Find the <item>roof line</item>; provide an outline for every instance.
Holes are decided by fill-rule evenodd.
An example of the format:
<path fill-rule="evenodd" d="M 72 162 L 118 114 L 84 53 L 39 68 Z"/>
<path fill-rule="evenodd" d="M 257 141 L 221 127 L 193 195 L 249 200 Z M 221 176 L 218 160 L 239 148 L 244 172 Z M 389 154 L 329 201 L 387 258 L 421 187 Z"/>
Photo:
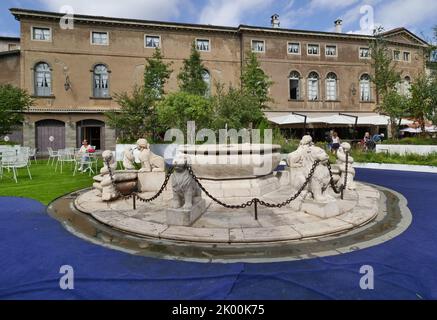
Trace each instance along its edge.
<path fill-rule="evenodd" d="M 281 33 L 290 33 L 306 35 L 311 35 L 332 37 L 341 38 L 349 38 L 365 40 L 373 39 L 375 37 L 371 35 L 359 35 L 355 34 L 305 30 L 289 29 L 255 26 L 246 25 L 242 24 L 237 27 L 211 25 L 174 22 L 167 22 L 148 20 L 144 20 L 128 18 L 121 18 L 100 16 L 96 16 L 79 14 L 75 14 L 74 17 L 77 21 L 90 22 L 94 22 L 130 25 L 145 25 L 154 27 L 175 28 L 200 29 L 206 31 L 212 31 L 238 33 L 243 30 L 250 31 L 270 32 Z M 10 11 L 18 21 L 21 16 L 32 16 L 39 18 L 59 19 L 65 15 L 60 13 L 45 11 L 25 9 L 15 8 L 11 8 Z M 427 42 L 420 38 L 410 31 L 405 28 L 397 28 L 383 33 L 385 36 L 396 32 L 405 31 L 424 45 L 427 46 Z"/>
<path fill-rule="evenodd" d="M 19 50 L 9 50 L 11 51 L 6 51 L 0 52 L 0 56 L 15 55 L 19 55 L 21 51 Z"/>

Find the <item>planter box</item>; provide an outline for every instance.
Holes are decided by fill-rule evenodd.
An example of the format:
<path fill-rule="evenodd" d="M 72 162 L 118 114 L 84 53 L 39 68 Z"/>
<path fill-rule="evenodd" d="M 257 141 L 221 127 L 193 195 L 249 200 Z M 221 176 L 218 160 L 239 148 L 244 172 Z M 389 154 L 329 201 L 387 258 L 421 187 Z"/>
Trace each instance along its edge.
<path fill-rule="evenodd" d="M 404 154 L 409 154 L 428 155 L 432 153 L 437 153 L 437 144 L 436 146 L 432 145 L 395 145 L 377 144 L 376 147 L 376 152 L 378 153 L 397 154 L 406 155 Z"/>

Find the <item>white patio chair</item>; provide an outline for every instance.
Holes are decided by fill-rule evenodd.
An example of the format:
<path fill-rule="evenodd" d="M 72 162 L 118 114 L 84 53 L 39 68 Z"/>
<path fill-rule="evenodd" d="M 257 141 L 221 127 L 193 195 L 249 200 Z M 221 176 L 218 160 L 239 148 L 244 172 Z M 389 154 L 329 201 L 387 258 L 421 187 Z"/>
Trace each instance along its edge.
<path fill-rule="evenodd" d="M 37 149 L 35 148 L 30 148 L 29 153 L 29 160 L 30 160 L 32 157 L 36 165 L 37 163 L 37 157 L 36 159 Z M 31 165 L 31 161 L 29 161 L 29 165 L 30 163 Z"/>
<path fill-rule="evenodd" d="M 47 148 L 49 154 L 49 158 L 47 164 L 48 166 L 50 163 L 50 161 L 52 161 L 51 165 L 53 166 L 59 155 L 59 152 L 57 151 L 55 151 L 50 147 Z"/>
<path fill-rule="evenodd" d="M 83 173 L 87 171 L 89 172 L 89 176 L 93 171 L 92 167 L 94 163 L 89 154 L 87 153 L 83 153 L 77 152 L 74 157 L 75 161 L 73 176 L 75 176 L 77 171 L 81 168 L 80 172 Z"/>
<path fill-rule="evenodd" d="M 29 167 L 29 159 L 28 154 L 27 152 L 23 150 L 17 154 L 15 151 L 2 153 L 2 159 L 1 163 L 2 171 L 3 174 L 3 169 L 7 169 L 12 171 L 13 173 L 13 179 L 14 179 L 17 184 L 18 182 L 18 173 L 17 169 L 23 168 L 27 168 L 28 174 L 31 181 L 33 179 L 32 178 Z"/>
<path fill-rule="evenodd" d="M 72 165 L 74 165 L 75 161 L 74 152 L 71 151 L 73 150 L 66 148 L 68 149 L 60 150 L 58 151 L 58 155 L 55 168 L 55 172 L 57 172 L 58 164 L 60 165 L 60 173 L 62 173 L 64 164 L 68 164 L 69 163 Z"/>

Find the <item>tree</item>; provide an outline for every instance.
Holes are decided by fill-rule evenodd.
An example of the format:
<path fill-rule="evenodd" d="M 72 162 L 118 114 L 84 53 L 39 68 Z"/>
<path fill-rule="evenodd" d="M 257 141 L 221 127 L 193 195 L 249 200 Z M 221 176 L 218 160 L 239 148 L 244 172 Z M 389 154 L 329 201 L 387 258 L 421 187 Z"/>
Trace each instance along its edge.
<path fill-rule="evenodd" d="M 431 77 L 431 78 L 424 74 L 422 74 L 412 83 L 410 91 L 411 93 L 411 98 L 408 105 L 408 111 L 409 115 L 418 121 L 421 127 L 423 133 L 425 133 L 425 128 L 426 120 L 436 120 L 437 108 L 437 80 L 435 77 Z"/>
<path fill-rule="evenodd" d="M 260 64 L 255 53 L 250 52 L 246 61 L 241 78 L 242 89 L 245 94 L 251 95 L 257 99 L 258 105 L 262 108 L 266 107 L 266 103 L 273 100 L 269 96 L 269 88 L 273 83 L 270 79 L 261 68 Z"/>
<path fill-rule="evenodd" d="M 151 94 L 155 100 L 159 99 L 163 96 L 164 92 L 164 87 L 170 76 L 172 72 L 170 68 L 171 64 L 165 64 L 163 61 L 163 56 L 160 49 L 156 48 L 154 53 L 152 57 L 146 59 L 146 64 L 144 74 L 144 82 L 145 94 Z"/>
<path fill-rule="evenodd" d="M 24 90 L 9 84 L 4 85 L 0 85 L 0 135 L 5 135 L 11 133 L 15 126 L 19 125 L 24 119 L 24 113 L 29 107 L 33 105 L 33 100 L 29 94 Z"/>
<path fill-rule="evenodd" d="M 392 133 L 397 132 L 398 126 L 398 120 L 407 115 L 407 111 L 409 103 L 409 98 L 406 96 L 399 93 L 396 89 L 392 89 L 385 95 L 381 105 L 381 109 L 383 109 L 390 117 L 390 124 Z"/>
<path fill-rule="evenodd" d="M 179 87 L 181 91 L 192 94 L 202 96 L 206 96 L 208 88 L 208 84 L 204 81 L 203 76 L 205 69 L 202 63 L 200 55 L 193 42 L 191 49 L 191 53 L 189 59 L 184 59 L 183 63 L 183 67 L 181 71 L 178 75 Z"/>
<path fill-rule="evenodd" d="M 371 79 L 375 86 L 377 102 L 378 106 L 386 94 L 392 91 L 401 80 L 400 73 L 396 71 L 396 65 L 393 61 L 392 56 L 387 44 L 387 40 L 382 36 L 383 28 L 374 29 L 374 40 L 370 44 L 372 67 L 374 70 L 374 74 Z"/>
<path fill-rule="evenodd" d="M 222 85 L 218 84 L 216 89 L 217 95 L 212 98 L 212 108 L 214 111 L 214 118 L 212 121 L 212 128 L 218 130 L 226 127 L 238 130 L 244 128 L 248 128 L 252 124 L 254 128 L 266 118 L 264 114 L 259 106 L 257 98 L 242 91 L 242 90 L 231 87 L 230 86 L 226 92 Z"/>
<path fill-rule="evenodd" d="M 163 57 L 158 47 L 151 58 L 147 58 L 144 74 L 144 85 L 134 87 L 132 93 L 124 92 L 115 94 L 115 101 L 121 106 L 120 110 L 108 112 L 107 114 L 109 127 L 110 126 L 119 130 L 123 140 L 131 142 L 136 140 L 141 137 L 154 140 L 161 129 L 157 125 L 156 104 L 164 96 L 164 87 L 172 72 L 170 65 L 163 62 Z"/>
<path fill-rule="evenodd" d="M 212 111 L 210 99 L 199 95 L 186 92 L 179 92 L 167 95 L 157 106 L 158 122 L 166 129 L 179 129 L 186 134 L 187 121 L 196 121 L 196 128 L 210 128 L 213 111 Z"/>
<path fill-rule="evenodd" d="M 139 138 L 153 138 L 153 129 L 156 125 L 154 107 L 154 101 L 153 96 L 145 93 L 145 88 L 141 86 L 134 86 L 132 93 L 124 92 L 115 94 L 115 101 L 121 106 L 120 110 L 105 113 L 108 119 L 107 123 L 110 127 L 118 129 L 124 142 L 131 142 L 135 141 Z"/>

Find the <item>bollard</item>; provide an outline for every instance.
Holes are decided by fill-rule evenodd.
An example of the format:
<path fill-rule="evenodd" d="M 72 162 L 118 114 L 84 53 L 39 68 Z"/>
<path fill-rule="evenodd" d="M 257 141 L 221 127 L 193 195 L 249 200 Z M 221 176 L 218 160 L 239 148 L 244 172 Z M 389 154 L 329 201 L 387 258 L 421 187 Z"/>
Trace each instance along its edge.
<path fill-rule="evenodd" d="M 133 201 L 133 210 L 136 210 L 136 196 L 134 193 L 132 197 Z"/>
<path fill-rule="evenodd" d="M 260 201 L 256 198 L 255 200 L 254 198 L 254 204 L 255 216 L 255 220 L 258 221 L 258 201 Z"/>

